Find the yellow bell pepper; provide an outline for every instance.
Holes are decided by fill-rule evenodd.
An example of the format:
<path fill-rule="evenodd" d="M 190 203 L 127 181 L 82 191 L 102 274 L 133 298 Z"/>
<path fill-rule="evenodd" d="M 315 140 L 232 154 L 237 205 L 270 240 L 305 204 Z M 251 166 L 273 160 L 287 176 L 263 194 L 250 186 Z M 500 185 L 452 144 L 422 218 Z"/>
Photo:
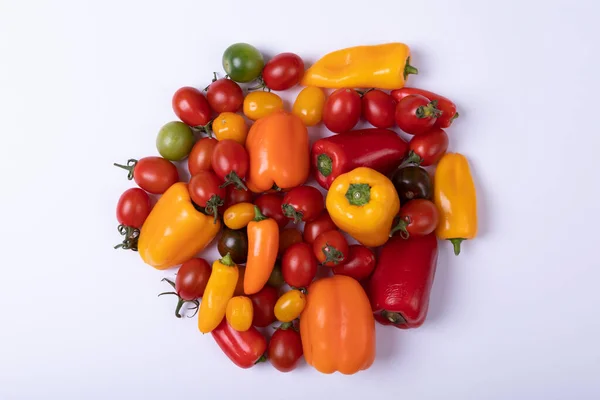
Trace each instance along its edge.
<path fill-rule="evenodd" d="M 141 229 L 138 242 L 138 251 L 144 262 L 160 270 L 166 269 L 182 263 L 192 258 L 212 241 L 221 228 L 220 220 L 215 224 L 212 216 L 208 216 L 196 210 L 191 201 L 187 184 L 182 181 L 171 186 L 161 197 L 150 213 Z"/>
<path fill-rule="evenodd" d="M 384 175 L 370 168 L 360 167 L 347 173 L 340 175 L 333 181 L 326 198 L 326 206 L 331 218 L 337 227 L 348 233 L 361 244 L 374 247 L 382 245 L 388 241 L 394 218 L 399 211 L 400 203 L 398 195 L 391 181 Z"/>
<path fill-rule="evenodd" d="M 215 329 L 222 321 L 226 316 L 226 312 L 228 303 L 234 294 L 239 276 L 239 271 L 237 265 L 233 262 L 229 253 L 221 259 L 214 262 L 212 266 L 212 271 L 204 292 L 200 306 L 198 321 L 198 328 L 203 333 L 208 333 Z"/>
<path fill-rule="evenodd" d="M 475 187 L 467 160 L 463 155 L 456 153 L 447 153 L 441 158 L 436 169 L 434 181 L 434 200 L 439 212 L 439 222 L 436 232 L 437 238 L 450 240 L 454 247 L 454 252 L 457 256 L 460 252 L 461 242 L 467 239 L 473 239 L 477 234 L 478 227 L 477 222 L 477 204 Z"/>
<path fill-rule="evenodd" d="M 324 56 L 311 66 L 304 74 L 301 84 L 305 86 L 315 86 L 325 88 L 375 88 L 391 90 L 401 88 L 405 85 L 406 79 L 409 74 L 417 74 L 418 70 L 410 64 L 410 50 L 408 46 L 402 43 L 395 42 L 377 45 L 351 47 L 332 52 Z"/>

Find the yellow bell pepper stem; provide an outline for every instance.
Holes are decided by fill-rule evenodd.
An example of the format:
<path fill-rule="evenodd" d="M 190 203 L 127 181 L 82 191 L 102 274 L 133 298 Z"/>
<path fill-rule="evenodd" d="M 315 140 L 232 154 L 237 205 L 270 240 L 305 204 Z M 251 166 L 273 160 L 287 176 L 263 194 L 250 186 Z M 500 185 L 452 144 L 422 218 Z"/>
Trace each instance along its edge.
<path fill-rule="evenodd" d="M 461 244 L 464 240 L 475 238 L 478 230 L 477 215 L 477 203 L 475 187 L 470 170 L 469 164 L 465 156 L 457 153 L 447 153 L 440 159 L 435 173 L 434 200 L 439 212 L 440 219 L 436 232 L 438 238 L 448 240 L 453 244 L 455 255 L 460 254 Z"/>

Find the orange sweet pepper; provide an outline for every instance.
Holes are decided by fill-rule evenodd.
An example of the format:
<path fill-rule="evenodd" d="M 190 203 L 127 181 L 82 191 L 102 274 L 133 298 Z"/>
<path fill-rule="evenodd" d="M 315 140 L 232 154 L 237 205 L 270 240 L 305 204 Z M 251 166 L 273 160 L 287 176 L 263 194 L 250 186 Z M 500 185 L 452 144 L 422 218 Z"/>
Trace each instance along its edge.
<path fill-rule="evenodd" d="M 248 152 L 250 162 L 247 183 L 248 188 L 255 192 L 266 192 L 275 186 L 281 189 L 287 189 L 302 185 L 308 178 L 310 167 L 310 155 L 308 131 L 301 119 L 295 115 L 284 111 L 278 111 L 256 121 L 250 129 L 246 142 L 246 148 Z"/>
<path fill-rule="evenodd" d="M 247 227 L 248 243 L 248 253 L 244 281 L 244 292 L 248 295 L 254 294 L 260 291 L 266 284 L 273 270 L 278 252 L 279 244 L 279 227 L 277 223 L 274 219 L 265 217 L 257 206 L 255 206 L 255 219 L 249 223 Z"/>

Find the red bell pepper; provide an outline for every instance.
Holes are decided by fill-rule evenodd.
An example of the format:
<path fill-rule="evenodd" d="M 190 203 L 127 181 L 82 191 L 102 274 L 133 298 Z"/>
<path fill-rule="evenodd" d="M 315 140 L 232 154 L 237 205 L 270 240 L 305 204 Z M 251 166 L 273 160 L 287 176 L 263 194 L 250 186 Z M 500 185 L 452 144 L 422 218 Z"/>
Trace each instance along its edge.
<path fill-rule="evenodd" d="M 429 91 L 415 88 L 404 87 L 391 92 L 391 96 L 398 102 L 406 96 L 416 94 L 424 96 L 431 101 L 437 101 L 436 108 L 442 111 L 442 113 L 436 120 L 433 127 L 442 128 L 446 128 L 450 126 L 454 120 L 459 117 L 459 113 L 456 110 L 456 106 L 452 101 L 445 97 Z"/>
<path fill-rule="evenodd" d="M 438 251 L 436 237 L 434 233 L 419 237 L 415 236 L 408 239 L 404 239 L 398 236 L 392 237 L 383 247 L 374 272 L 367 284 L 367 290 L 375 319 L 383 325 L 393 325 L 402 329 L 415 328 L 421 326 L 425 320 L 427 314 L 430 294 L 436 269 Z"/>
<path fill-rule="evenodd" d="M 241 332 L 237 331 L 229 325 L 225 318 L 211 333 L 217 343 L 224 353 L 229 357 L 231 361 L 239 367 L 245 369 L 249 368 L 261 361 L 267 360 L 263 356 L 267 348 L 267 342 L 264 336 L 253 326 L 248 330 Z"/>
<path fill-rule="evenodd" d="M 312 166 L 316 180 L 323 188 L 328 189 L 335 178 L 358 167 L 368 167 L 385 174 L 390 172 L 399 165 L 407 153 L 409 144 L 393 131 L 386 129 L 372 128 L 352 131 L 324 138 L 315 142 L 312 147 Z"/>

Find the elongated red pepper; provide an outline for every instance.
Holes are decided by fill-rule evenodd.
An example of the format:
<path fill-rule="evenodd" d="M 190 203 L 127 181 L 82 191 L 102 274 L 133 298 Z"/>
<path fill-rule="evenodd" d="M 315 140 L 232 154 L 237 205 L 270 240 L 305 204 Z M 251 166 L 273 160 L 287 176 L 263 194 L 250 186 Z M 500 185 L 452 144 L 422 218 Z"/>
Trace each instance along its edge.
<path fill-rule="evenodd" d="M 437 101 L 436 106 L 442 113 L 436 120 L 433 127 L 446 128 L 450 126 L 454 120 L 459 117 L 459 114 L 456 110 L 455 104 L 447 98 L 432 92 L 426 90 L 414 88 L 404 87 L 391 92 L 391 96 L 398 102 L 403 98 L 409 95 L 417 94 L 422 95 L 429 99 L 431 101 Z"/>
<path fill-rule="evenodd" d="M 385 174 L 390 172 L 401 163 L 408 150 L 408 144 L 392 130 L 373 128 L 352 131 L 320 139 L 313 144 L 311 156 L 313 172 L 317 182 L 324 188 L 328 189 L 335 178 L 358 167 L 368 167 Z"/>
<path fill-rule="evenodd" d="M 412 236 L 407 240 L 397 236 L 392 237 L 383 247 L 374 272 L 367 284 L 367 290 L 376 321 L 384 325 L 393 325 L 401 329 L 416 328 L 422 325 L 426 318 L 428 310 L 430 293 L 435 275 L 438 251 L 435 233 L 420 237 Z"/>
<path fill-rule="evenodd" d="M 253 326 L 246 331 L 240 332 L 231 327 L 224 318 L 218 327 L 211 331 L 211 333 L 217 343 L 224 353 L 229 357 L 231 361 L 239 367 L 245 369 L 249 368 L 261 361 L 266 350 L 267 344 L 265 337 Z"/>

